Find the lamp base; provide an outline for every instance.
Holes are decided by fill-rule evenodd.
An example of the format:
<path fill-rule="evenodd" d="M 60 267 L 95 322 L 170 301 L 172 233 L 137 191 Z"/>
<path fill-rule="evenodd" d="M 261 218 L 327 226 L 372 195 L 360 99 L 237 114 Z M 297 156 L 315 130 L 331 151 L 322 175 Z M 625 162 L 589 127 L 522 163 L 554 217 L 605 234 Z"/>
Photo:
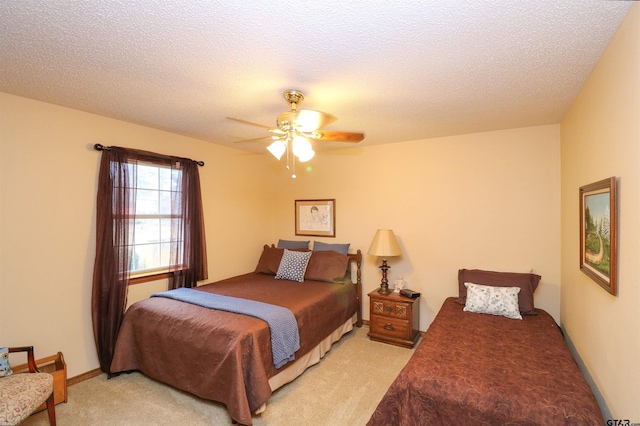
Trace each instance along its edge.
<path fill-rule="evenodd" d="M 382 278 L 381 282 L 380 287 L 378 290 L 378 293 L 383 294 L 390 294 L 392 291 L 388 288 L 387 270 L 391 268 L 388 266 L 387 261 L 386 259 L 383 259 L 380 268 L 382 271 Z"/>
<path fill-rule="evenodd" d="M 388 288 L 388 284 L 386 287 L 382 287 L 382 286 L 378 289 L 378 293 L 383 294 L 390 294 L 393 292 Z"/>

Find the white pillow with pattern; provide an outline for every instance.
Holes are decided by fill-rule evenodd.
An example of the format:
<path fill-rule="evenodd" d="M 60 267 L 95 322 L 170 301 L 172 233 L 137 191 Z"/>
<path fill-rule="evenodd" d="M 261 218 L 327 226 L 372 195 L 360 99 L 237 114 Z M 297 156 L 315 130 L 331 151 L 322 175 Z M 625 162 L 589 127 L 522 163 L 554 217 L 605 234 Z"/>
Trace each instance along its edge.
<path fill-rule="evenodd" d="M 508 318 L 517 319 L 522 319 L 519 309 L 518 300 L 518 295 L 521 289 L 518 287 L 500 287 L 480 285 L 472 283 L 463 283 L 467 289 L 467 296 L 464 311 L 469 312 L 482 313 L 503 316 Z"/>
<path fill-rule="evenodd" d="M 305 252 L 293 251 L 285 249 L 275 278 L 278 279 L 295 281 L 299 282 L 303 282 L 306 269 L 312 253 L 311 251 Z"/>

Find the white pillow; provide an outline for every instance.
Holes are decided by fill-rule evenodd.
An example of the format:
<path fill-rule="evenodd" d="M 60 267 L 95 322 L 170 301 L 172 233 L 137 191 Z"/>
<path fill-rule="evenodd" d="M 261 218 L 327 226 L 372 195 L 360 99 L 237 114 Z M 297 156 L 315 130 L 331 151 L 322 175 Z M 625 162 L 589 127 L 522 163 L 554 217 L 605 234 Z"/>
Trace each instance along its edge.
<path fill-rule="evenodd" d="M 467 289 L 466 303 L 463 310 L 469 312 L 481 313 L 504 316 L 508 318 L 517 319 L 522 319 L 519 309 L 518 300 L 518 295 L 521 289 L 518 287 L 500 287 L 480 285 L 471 283 L 463 283 Z"/>
<path fill-rule="evenodd" d="M 311 250 L 307 252 L 293 251 L 285 249 L 276 274 L 275 279 L 281 279 L 302 282 L 304 281 L 304 275 L 310 258 L 312 254 Z"/>

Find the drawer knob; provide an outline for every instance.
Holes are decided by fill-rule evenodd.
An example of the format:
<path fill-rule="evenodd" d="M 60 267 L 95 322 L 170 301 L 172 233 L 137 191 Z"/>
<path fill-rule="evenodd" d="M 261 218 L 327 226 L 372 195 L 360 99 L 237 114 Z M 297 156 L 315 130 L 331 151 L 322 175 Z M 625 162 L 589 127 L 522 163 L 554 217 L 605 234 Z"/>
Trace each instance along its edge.
<path fill-rule="evenodd" d="M 392 312 L 392 308 L 391 306 L 387 306 L 386 309 L 388 312 Z"/>
<path fill-rule="evenodd" d="M 390 323 L 386 323 L 383 328 L 386 330 L 393 331 L 394 331 L 394 328 L 392 324 Z"/>

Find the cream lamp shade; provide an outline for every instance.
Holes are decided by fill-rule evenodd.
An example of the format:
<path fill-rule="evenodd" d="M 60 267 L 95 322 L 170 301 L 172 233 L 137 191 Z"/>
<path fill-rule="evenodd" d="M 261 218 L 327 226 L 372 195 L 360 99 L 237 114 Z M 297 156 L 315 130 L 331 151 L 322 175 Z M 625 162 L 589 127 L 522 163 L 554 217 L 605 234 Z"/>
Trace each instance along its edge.
<path fill-rule="evenodd" d="M 387 270 L 390 268 L 387 264 L 386 257 L 400 256 L 402 252 L 398 243 L 392 230 L 388 229 L 378 229 L 367 253 L 374 256 L 382 257 L 382 264 L 380 268 L 382 271 L 382 279 L 378 292 L 384 294 L 390 294 L 391 292 L 388 287 Z"/>
<path fill-rule="evenodd" d="M 400 256 L 402 253 L 399 245 L 392 230 L 388 229 L 378 229 L 370 246 L 367 254 L 375 256 L 386 257 Z"/>

